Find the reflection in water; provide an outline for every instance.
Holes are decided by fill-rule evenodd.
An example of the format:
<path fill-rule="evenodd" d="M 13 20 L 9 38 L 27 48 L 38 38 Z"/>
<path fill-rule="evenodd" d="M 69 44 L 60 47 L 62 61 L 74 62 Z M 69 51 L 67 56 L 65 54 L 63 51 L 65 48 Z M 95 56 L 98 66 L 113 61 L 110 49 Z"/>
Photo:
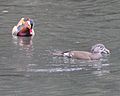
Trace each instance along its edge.
<path fill-rule="evenodd" d="M 57 65 L 58 66 L 58 64 L 62 64 L 65 66 L 67 63 L 67 67 L 71 67 L 69 69 L 74 68 L 74 71 L 87 70 L 93 71 L 91 73 L 96 75 L 99 76 L 100 76 L 110 73 L 109 68 L 109 64 L 110 66 L 108 59 L 94 60 L 91 61 L 87 60 L 89 61 L 84 60 L 80 60 L 64 57 L 53 57 L 53 63 L 54 65 L 52 66 L 56 66 Z M 73 71 L 72 69 L 71 71 Z M 59 65 L 60 66 L 62 65 Z"/>
<path fill-rule="evenodd" d="M 26 52 L 26 56 L 29 57 L 33 56 L 32 52 L 33 48 L 32 43 L 32 38 L 30 37 L 20 37 L 19 40 L 19 45 L 21 46 L 21 50 L 25 50 Z"/>
<path fill-rule="evenodd" d="M 13 37 L 13 42 L 15 45 L 15 49 L 16 47 L 15 52 L 16 56 L 14 58 L 13 56 L 15 66 L 14 64 L 14 66 L 17 70 L 18 71 L 26 71 L 29 66 L 32 62 L 33 58 L 33 52 L 34 50 L 32 41 L 32 37 L 15 37 L 17 36 Z"/>
<path fill-rule="evenodd" d="M 108 60 L 99 60 L 101 61 L 94 62 L 92 68 L 97 69 L 93 71 L 92 74 L 99 76 L 102 76 L 110 73 L 110 69 L 109 68 L 110 64 L 109 64 Z"/>
<path fill-rule="evenodd" d="M 13 36 L 13 42 L 14 44 L 19 45 L 23 47 L 30 47 L 32 44 L 32 37 L 21 37 Z"/>
<path fill-rule="evenodd" d="M 33 47 L 32 44 L 32 37 L 18 37 L 14 36 L 13 38 L 13 42 L 15 45 L 19 45 L 20 46 L 20 50 L 26 50 L 26 53 L 32 53 L 30 52 Z"/>
<path fill-rule="evenodd" d="M 110 65 L 108 61 L 108 59 L 94 60 L 92 61 L 80 60 L 64 57 L 53 57 L 53 62 L 48 66 L 46 67 L 48 68 L 34 68 L 34 65 L 33 65 L 25 71 L 29 72 L 33 72 L 37 73 L 35 72 L 46 73 L 54 73 L 65 72 L 69 72 L 84 71 L 88 71 L 92 74 L 96 75 L 97 76 L 102 76 L 110 73 L 109 69 L 109 65 Z"/>
<path fill-rule="evenodd" d="M 20 50 L 24 50 L 26 54 L 26 56 L 30 57 L 31 56 L 32 56 L 33 47 L 32 42 L 32 37 L 13 37 L 13 43 L 20 46 L 19 49 Z"/>

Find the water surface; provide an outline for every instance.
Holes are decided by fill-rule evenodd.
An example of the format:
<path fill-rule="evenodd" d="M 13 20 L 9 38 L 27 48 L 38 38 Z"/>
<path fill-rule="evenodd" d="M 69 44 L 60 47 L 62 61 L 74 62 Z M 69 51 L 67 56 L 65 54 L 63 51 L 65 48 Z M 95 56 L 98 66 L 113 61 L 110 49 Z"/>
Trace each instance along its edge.
<path fill-rule="evenodd" d="M 120 1 L 118 0 L 63 0 L 5 0 L 1 0 L 0 3 L 0 95 L 3 96 L 120 96 L 120 36 Z M 50 53 L 56 50 L 84 50 L 89 51 L 91 46 L 97 43 L 103 43 L 107 48 L 111 50 L 111 54 L 108 58 L 97 61 L 91 61 L 77 60 L 59 57 L 53 57 Z M 12 28 L 23 16 L 33 18 L 35 22 L 35 29 L 36 35 L 32 38 L 12 38 L 11 33 Z"/>

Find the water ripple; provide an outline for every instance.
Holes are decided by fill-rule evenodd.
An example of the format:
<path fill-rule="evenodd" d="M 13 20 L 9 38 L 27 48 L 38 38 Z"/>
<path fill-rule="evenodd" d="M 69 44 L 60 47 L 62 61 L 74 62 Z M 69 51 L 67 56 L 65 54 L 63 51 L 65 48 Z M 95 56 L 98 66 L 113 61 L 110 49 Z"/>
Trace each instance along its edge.
<path fill-rule="evenodd" d="M 50 73 L 59 72 L 66 72 L 79 71 L 83 69 L 84 68 L 53 68 L 49 69 L 30 69 L 26 72 L 46 72 Z"/>

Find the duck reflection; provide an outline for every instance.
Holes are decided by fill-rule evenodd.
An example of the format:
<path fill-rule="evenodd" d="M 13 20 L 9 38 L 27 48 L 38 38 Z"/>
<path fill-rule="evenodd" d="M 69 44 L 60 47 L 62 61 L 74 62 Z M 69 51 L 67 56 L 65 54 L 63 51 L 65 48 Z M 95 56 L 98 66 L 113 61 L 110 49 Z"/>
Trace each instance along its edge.
<path fill-rule="evenodd" d="M 60 65 L 59 67 L 65 68 L 63 67 L 68 68 L 72 69 L 71 68 L 77 69 L 73 71 L 81 71 L 84 70 L 82 71 L 87 71 L 92 72 L 90 73 L 97 76 L 101 76 L 106 75 L 110 73 L 109 67 L 110 65 L 108 59 L 109 58 L 106 58 L 98 60 L 87 60 L 89 61 L 85 60 L 80 60 L 64 57 L 55 57 L 57 56 L 53 57 L 53 66 Z M 79 68 L 80 70 L 76 70 Z"/>
<path fill-rule="evenodd" d="M 32 51 L 33 51 L 33 42 L 32 42 L 32 37 L 13 37 L 13 42 L 14 44 L 17 45 L 17 47 L 20 47 L 18 48 L 19 50 L 26 51 L 24 53 L 26 53 L 27 56 L 32 56 Z M 18 45 L 20 45 L 18 46 Z"/>
<path fill-rule="evenodd" d="M 14 55 L 12 57 L 13 66 L 15 67 L 17 71 L 26 71 L 27 70 L 29 66 L 28 65 L 32 63 L 34 58 L 33 55 L 34 49 L 32 39 L 32 37 L 13 37 L 13 43 L 15 47 L 14 48 Z"/>
<path fill-rule="evenodd" d="M 32 38 L 30 37 L 18 37 L 19 41 L 19 45 L 23 47 L 28 47 L 28 48 L 32 46 Z"/>
<path fill-rule="evenodd" d="M 25 46 L 32 45 L 32 38 L 34 37 L 21 37 L 13 36 L 13 43 L 17 45 L 19 44 L 21 46 Z"/>

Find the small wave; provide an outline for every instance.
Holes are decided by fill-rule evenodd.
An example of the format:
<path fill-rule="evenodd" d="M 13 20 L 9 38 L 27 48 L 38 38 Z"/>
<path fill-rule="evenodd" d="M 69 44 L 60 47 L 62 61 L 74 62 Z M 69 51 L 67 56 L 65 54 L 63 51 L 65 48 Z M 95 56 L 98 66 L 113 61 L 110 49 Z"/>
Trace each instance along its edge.
<path fill-rule="evenodd" d="M 8 10 L 4 10 L 1 12 L 5 13 L 8 13 Z"/>
<path fill-rule="evenodd" d="M 66 72 L 79 71 L 83 69 L 81 68 L 53 68 L 49 69 L 30 69 L 26 72 L 46 72 L 50 73 L 57 72 Z"/>

